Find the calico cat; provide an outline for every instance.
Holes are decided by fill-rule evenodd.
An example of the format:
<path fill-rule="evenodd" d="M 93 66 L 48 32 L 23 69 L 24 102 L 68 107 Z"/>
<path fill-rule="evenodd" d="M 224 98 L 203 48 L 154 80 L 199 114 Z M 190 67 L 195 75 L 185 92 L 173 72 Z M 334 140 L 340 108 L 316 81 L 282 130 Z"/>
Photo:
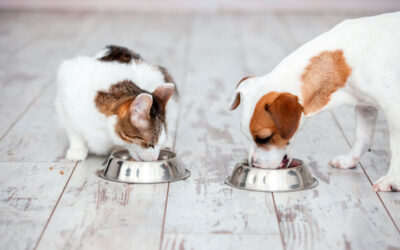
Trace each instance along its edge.
<path fill-rule="evenodd" d="M 107 154 L 116 146 L 121 146 L 128 149 L 133 159 L 141 161 L 157 160 L 161 146 L 172 147 L 172 131 L 167 131 L 167 124 L 173 127 L 170 123 L 176 122 L 176 101 L 171 96 L 177 96 L 175 83 L 171 76 L 164 67 L 153 65 L 146 61 L 138 54 L 126 48 L 110 45 L 92 57 L 81 56 L 63 62 L 60 66 L 58 72 L 58 91 L 56 99 L 56 109 L 62 125 L 65 129 L 70 143 L 66 158 L 72 160 L 85 160 L 89 152 L 100 155 Z"/>

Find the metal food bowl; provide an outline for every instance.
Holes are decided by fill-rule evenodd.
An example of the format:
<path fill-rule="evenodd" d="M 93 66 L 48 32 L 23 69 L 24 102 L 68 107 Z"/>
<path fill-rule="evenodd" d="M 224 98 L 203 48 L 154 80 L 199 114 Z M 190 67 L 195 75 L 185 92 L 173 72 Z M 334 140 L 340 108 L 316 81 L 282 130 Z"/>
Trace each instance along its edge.
<path fill-rule="evenodd" d="M 176 158 L 176 154 L 174 152 L 167 150 L 161 150 L 160 155 L 157 161 L 145 162 L 131 160 L 131 157 L 128 151 L 126 149 L 115 151 L 109 157 L 106 167 L 100 177 L 108 180 L 127 183 L 148 184 L 153 183 L 163 183 L 176 181 L 185 179 L 190 176 L 190 172 L 181 167 Z"/>
<path fill-rule="evenodd" d="M 230 186 L 241 189 L 253 191 L 272 192 L 282 192 L 297 191 L 312 188 L 318 185 L 317 179 L 313 178 L 308 168 L 301 160 L 294 159 L 300 163 L 298 166 L 279 169 L 270 169 L 254 167 L 250 167 L 247 161 L 240 162 L 235 165 L 232 175 L 225 180 L 225 183 Z"/>

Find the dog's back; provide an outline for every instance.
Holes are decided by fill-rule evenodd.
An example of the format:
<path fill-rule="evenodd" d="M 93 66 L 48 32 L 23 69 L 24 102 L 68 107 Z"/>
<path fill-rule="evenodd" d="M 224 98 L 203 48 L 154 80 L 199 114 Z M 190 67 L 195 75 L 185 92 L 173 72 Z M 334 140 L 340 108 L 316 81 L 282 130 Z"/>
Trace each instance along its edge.
<path fill-rule="evenodd" d="M 269 75 L 275 77 L 278 81 L 290 84 L 284 88 L 292 88 L 293 85 L 302 86 L 301 76 L 309 65 L 312 58 L 326 52 L 342 51 L 345 62 L 351 67 L 351 72 L 343 89 L 352 92 L 354 88 L 363 93 L 365 97 L 369 96 L 371 99 L 380 99 L 384 96 L 398 98 L 400 94 L 400 12 L 395 12 L 376 16 L 347 20 L 343 21 L 332 29 L 324 33 L 300 47 L 281 62 Z M 287 69 L 291 69 L 290 74 Z"/>
<path fill-rule="evenodd" d="M 380 102 L 387 100 L 390 102 L 397 100 L 400 93 L 400 12 L 396 12 L 381 15 L 344 21 L 338 25 L 332 30 L 332 34 L 338 41 L 343 40 L 341 45 L 343 46 L 347 62 L 352 66 L 352 73 L 348 80 L 348 85 L 352 86 L 361 92 Z"/>

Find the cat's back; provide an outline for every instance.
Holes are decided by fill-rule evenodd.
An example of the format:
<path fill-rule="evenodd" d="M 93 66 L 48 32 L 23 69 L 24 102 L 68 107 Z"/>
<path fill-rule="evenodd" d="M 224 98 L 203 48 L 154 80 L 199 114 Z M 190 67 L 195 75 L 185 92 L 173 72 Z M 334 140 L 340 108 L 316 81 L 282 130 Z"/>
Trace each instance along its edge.
<path fill-rule="evenodd" d="M 108 89 L 110 85 L 123 80 L 130 79 L 133 77 L 133 73 L 129 66 L 127 65 L 115 63 L 105 63 L 94 57 L 79 56 L 73 59 L 67 60 L 60 65 L 58 73 L 58 86 L 60 90 L 69 92 L 75 90 L 76 94 L 81 93 L 84 91 L 96 91 L 102 89 Z"/>

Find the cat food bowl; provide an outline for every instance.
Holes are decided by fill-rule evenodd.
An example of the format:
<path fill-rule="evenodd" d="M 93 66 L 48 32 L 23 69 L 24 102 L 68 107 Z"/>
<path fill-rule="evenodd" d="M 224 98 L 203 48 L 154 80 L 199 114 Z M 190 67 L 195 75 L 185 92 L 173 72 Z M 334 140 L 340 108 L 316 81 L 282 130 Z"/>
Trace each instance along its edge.
<path fill-rule="evenodd" d="M 163 183 L 176 181 L 185 179 L 190 176 L 190 172 L 179 165 L 175 153 L 168 150 L 161 150 L 159 158 L 157 161 L 148 162 L 132 161 L 128 150 L 122 149 L 123 150 L 114 151 L 109 158 L 105 169 L 100 175 L 102 178 L 113 181 L 128 183 L 135 183 L 139 184 L 152 183 Z"/>
<path fill-rule="evenodd" d="M 241 189 L 253 191 L 274 192 L 282 192 L 297 191 L 312 188 L 318 185 L 317 179 L 313 178 L 308 168 L 301 160 L 293 159 L 292 163 L 297 163 L 294 165 L 287 168 L 275 169 L 270 169 L 254 167 L 250 167 L 246 161 L 240 162 L 235 165 L 232 175 L 225 180 L 225 183 L 230 186 Z"/>

